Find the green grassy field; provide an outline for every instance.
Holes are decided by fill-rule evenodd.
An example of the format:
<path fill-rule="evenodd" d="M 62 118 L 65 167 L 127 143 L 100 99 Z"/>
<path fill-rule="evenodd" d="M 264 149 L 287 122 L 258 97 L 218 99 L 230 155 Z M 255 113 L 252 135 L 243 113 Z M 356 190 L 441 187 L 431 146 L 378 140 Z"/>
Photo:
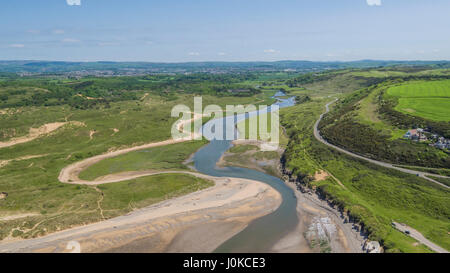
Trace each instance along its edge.
<path fill-rule="evenodd" d="M 182 163 L 193 153 L 208 142 L 204 140 L 202 141 L 193 141 L 152 148 L 148 149 L 131 152 L 120 156 L 103 160 L 80 173 L 80 178 L 86 180 L 94 180 L 94 179 L 105 175 L 129 171 L 154 170 L 186 170 L 189 168 Z"/>
<path fill-rule="evenodd" d="M 396 110 L 406 114 L 413 115 L 437 121 L 450 121 L 450 80 L 445 80 L 443 81 L 420 81 L 397 86 L 389 88 L 386 94 L 393 96 L 398 97 L 398 104 L 395 108 Z"/>

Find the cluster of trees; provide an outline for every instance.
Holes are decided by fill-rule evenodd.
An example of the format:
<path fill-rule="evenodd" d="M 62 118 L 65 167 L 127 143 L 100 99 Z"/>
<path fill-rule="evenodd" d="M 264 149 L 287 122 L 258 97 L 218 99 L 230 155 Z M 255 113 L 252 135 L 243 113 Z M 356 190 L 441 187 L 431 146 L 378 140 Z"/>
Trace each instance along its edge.
<path fill-rule="evenodd" d="M 0 82 L 0 107 L 43 106 L 63 105 L 68 104 L 75 108 L 86 109 L 102 105 L 108 105 L 112 102 L 119 101 L 137 100 L 139 92 L 145 91 L 161 96 L 169 100 L 176 99 L 178 93 L 201 94 L 207 94 L 221 96 L 251 96 L 260 92 L 260 91 L 251 87 L 243 87 L 242 81 L 255 79 L 256 75 L 246 73 L 244 74 L 225 74 L 221 75 L 205 74 L 177 75 L 155 75 L 128 77 L 104 77 L 100 78 L 92 77 L 68 82 L 49 78 L 34 77 L 12 78 Z M 249 92 L 227 92 L 231 89 L 245 89 Z"/>
<path fill-rule="evenodd" d="M 293 87 L 298 87 L 306 84 L 310 84 L 319 81 L 323 81 L 328 79 L 333 76 L 332 75 L 328 73 L 305 73 L 307 74 L 299 75 L 301 76 L 286 81 L 286 85 L 287 85 L 292 88 Z"/>
<path fill-rule="evenodd" d="M 311 97 L 308 95 L 298 95 L 300 96 L 296 96 L 295 100 L 297 104 L 300 104 L 305 103 L 311 101 Z"/>

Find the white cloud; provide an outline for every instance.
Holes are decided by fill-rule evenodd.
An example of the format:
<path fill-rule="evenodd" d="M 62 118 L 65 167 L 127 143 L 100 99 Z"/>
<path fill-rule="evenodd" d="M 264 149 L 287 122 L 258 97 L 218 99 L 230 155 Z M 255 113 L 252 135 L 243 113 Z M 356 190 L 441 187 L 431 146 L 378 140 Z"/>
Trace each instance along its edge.
<path fill-rule="evenodd" d="M 26 46 L 23 44 L 11 44 L 10 47 L 13 48 L 23 48 Z"/>
<path fill-rule="evenodd" d="M 274 49 L 267 49 L 263 51 L 265 52 L 263 53 L 269 53 L 274 54 L 272 53 L 276 53 L 280 52 Z"/>
<path fill-rule="evenodd" d="M 67 4 L 71 6 L 75 6 L 73 5 L 80 6 L 81 4 L 81 0 L 66 0 Z"/>
<path fill-rule="evenodd" d="M 31 29 L 27 31 L 28 33 L 35 34 L 40 34 L 40 30 Z"/>
<path fill-rule="evenodd" d="M 221 56 L 225 56 L 227 54 L 223 52 L 219 52 L 218 55 Z"/>
<path fill-rule="evenodd" d="M 188 55 L 191 56 L 198 56 L 201 54 L 197 52 L 189 52 Z"/>
<path fill-rule="evenodd" d="M 97 45 L 102 47 L 105 46 L 118 46 L 121 44 L 114 42 L 101 42 L 97 43 Z"/>
<path fill-rule="evenodd" d="M 371 6 L 380 6 L 382 5 L 382 1 L 380 0 L 366 0 L 368 5 Z"/>
<path fill-rule="evenodd" d="M 68 38 L 66 38 L 62 40 L 62 42 L 67 43 L 77 43 L 81 41 L 77 39 Z"/>
<path fill-rule="evenodd" d="M 66 32 L 64 30 L 60 29 L 56 29 L 52 31 L 53 34 L 57 34 L 58 35 L 63 34 Z"/>

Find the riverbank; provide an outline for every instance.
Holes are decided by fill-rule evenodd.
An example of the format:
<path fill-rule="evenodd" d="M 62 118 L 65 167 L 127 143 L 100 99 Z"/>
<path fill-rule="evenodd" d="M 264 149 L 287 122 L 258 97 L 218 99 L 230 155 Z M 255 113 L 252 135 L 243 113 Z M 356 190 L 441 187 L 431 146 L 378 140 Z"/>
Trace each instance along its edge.
<path fill-rule="evenodd" d="M 297 200 L 297 212 L 299 221 L 296 229 L 280 240 L 273 248 L 274 252 L 294 253 L 315 252 L 350 253 L 360 253 L 365 252 L 363 249 L 365 241 L 367 240 L 366 236 L 358 231 L 354 225 L 346 220 L 343 214 L 329 205 L 326 201 L 320 199 L 318 195 L 314 193 L 302 192 L 295 184 L 285 179 L 286 185 L 294 190 Z"/>
<path fill-rule="evenodd" d="M 131 213 L 104 221 L 55 233 L 39 238 L 9 242 L 1 242 L 0 247 L 0 252 L 70 252 L 70 249 L 66 249 L 69 242 L 79 244 L 81 252 L 210 252 L 242 230 L 252 221 L 276 210 L 282 201 L 279 193 L 269 186 L 263 183 L 246 179 L 209 177 L 215 182 L 215 186 L 188 195 L 165 201 Z"/>
<path fill-rule="evenodd" d="M 269 167 L 275 171 L 277 177 L 284 181 L 285 185 L 293 190 L 297 201 L 296 206 L 296 211 L 298 220 L 295 229 L 277 241 L 270 250 L 271 252 L 284 253 L 307 253 L 322 252 L 345 253 L 359 253 L 364 252 L 363 247 L 367 238 L 361 233 L 357 229 L 352 223 L 348 222 L 342 213 L 332 207 L 315 193 L 311 191 L 298 188 L 296 183 L 290 182 L 288 176 L 282 175 L 282 167 L 279 160 L 269 162 L 266 160 L 264 166 Z M 259 165 L 261 159 L 252 158 L 240 163 L 239 166 L 260 171 L 265 171 Z M 218 167 L 234 166 L 235 164 L 224 159 L 231 154 L 227 152 L 222 155 L 217 164 Z M 262 142 L 242 141 L 233 141 L 233 145 L 251 145 L 260 146 Z M 244 153 L 238 154 L 241 158 L 250 152 L 245 150 Z M 247 157 L 254 155 L 254 152 Z"/>

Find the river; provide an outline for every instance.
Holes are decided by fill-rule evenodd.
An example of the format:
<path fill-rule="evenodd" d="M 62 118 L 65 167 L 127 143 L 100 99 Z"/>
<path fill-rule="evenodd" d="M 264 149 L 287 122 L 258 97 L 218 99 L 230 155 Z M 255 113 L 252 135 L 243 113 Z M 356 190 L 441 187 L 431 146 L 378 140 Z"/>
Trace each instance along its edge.
<path fill-rule="evenodd" d="M 294 192 L 279 178 L 254 170 L 244 168 L 234 167 L 218 168 L 216 164 L 220 158 L 232 145 L 232 140 L 211 140 L 210 143 L 195 153 L 193 159 L 195 164 L 195 168 L 200 172 L 208 175 L 220 177 L 234 177 L 243 178 L 260 181 L 271 186 L 281 194 L 282 198 L 282 202 L 279 208 L 274 212 L 253 221 L 243 230 L 218 247 L 215 251 L 220 253 L 239 252 L 269 252 L 275 243 L 295 228 L 298 222 L 298 218 L 296 210 L 297 202 Z M 259 112 L 250 112 L 250 113 L 226 117 L 209 121 L 202 128 L 205 133 L 210 126 L 217 126 L 226 122 L 232 122 L 235 124 L 249 117 L 254 116 L 259 114 Z M 274 97 L 278 99 L 275 104 L 282 108 L 295 105 L 295 98 L 282 99 L 278 98 L 286 95 L 282 92 L 278 92 Z"/>

